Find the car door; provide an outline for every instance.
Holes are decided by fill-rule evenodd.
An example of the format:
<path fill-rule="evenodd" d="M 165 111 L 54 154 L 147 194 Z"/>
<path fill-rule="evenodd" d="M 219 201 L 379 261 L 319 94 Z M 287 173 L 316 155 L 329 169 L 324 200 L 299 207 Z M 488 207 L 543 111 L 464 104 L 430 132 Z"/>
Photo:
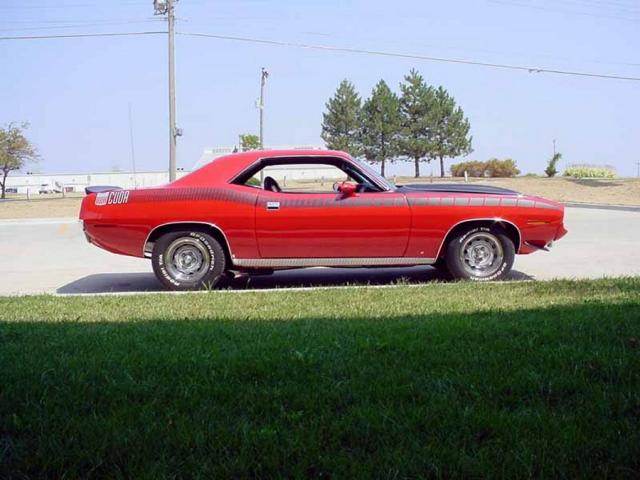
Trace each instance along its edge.
<path fill-rule="evenodd" d="M 402 257 L 406 249 L 410 230 L 411 214 L 404 194 L 389 191 L 383 192 L 356 193 L 349 196 L 336 192 L 277 192 L 261 190 L 258 196 L 255 215 L 256 235 L 259 251 L 262 258 L 363 258 Z"/>

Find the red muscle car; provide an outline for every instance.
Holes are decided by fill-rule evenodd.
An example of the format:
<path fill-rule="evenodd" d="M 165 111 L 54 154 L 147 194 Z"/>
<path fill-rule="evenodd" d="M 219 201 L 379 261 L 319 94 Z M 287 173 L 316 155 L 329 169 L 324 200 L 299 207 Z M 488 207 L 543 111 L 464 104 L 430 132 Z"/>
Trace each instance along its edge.
<path fill-rule="evenodd" d="M 341 151 L 289 150 L 285 151 L 253 151 L 224 156 L 163 187 L 126 190 L 115 187 L 88 187 L 80 212 L 87 241 L 112 253 L 150 258 L 157 278 L 169 289 L 182 290 L 214 287 L 222 278 L 235 272 L 266 273 L 276 270 L 310 267 L 376 267 L 431 265 L 446 271 L 452 278 L 484 281 L 504 278 L 512 268 L 515 254 L 527 254 L 544 249 L 567 233 L 563 225 L 564 207 L 560 203 L 499 188 L 469 184 L 432 184 L 396 186 L 377 174 L 366 164 Z M 316 171 L 316 183 L 304 180 Z"/>

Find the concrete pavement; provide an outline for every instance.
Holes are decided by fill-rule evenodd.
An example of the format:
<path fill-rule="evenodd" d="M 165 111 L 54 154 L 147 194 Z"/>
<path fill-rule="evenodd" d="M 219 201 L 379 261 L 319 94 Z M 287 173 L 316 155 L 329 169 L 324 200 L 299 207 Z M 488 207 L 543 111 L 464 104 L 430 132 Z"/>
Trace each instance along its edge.
<path fill-rule="evenodd" d="M 114 255 L 88 244 L 85 239 L 79 222 L 73 219 L 41 219 L 43 220 L 0 221 L 0 251 L 2 255 L 0 278 L 0 295 L 47 293 L 59 294 L 157 291 L 163 290 L 153 275 L 149 260 Z M 551 251 L 516 257 L 512 279 L 597 278 L 605 276 L 640 275 L 640 212 L 630 211 L 577 208 L 567 208 L 565 224 L 569 232 Z M 440 278 L 432 267 L 413 267 L 386 269 L 312 269 L 277 272 L 270 276 L 255 276 L 246 281 L 233 282 L 232 289 L 317 286 L 332 286 L 350 284 L 390 284 L 402 278 L 410 282 L 425 282 Z"/>

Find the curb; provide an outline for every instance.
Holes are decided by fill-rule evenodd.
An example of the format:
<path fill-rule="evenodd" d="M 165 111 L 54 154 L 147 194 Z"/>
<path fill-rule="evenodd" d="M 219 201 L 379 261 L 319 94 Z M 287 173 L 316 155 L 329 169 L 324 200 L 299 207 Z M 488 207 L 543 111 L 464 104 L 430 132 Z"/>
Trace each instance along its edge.
<path fill-rule="evenodd" d="M 61 217 L 55 218 L 44 218 L 10 219 L 0 219 L 0 226 L 17 226 L 40 225 L 65 224 L 79 223 L 81 221 L 77 218 L 73 217 Z"/>
<path fill-rule="evenodd" d="M 565 207 L 575 208 L 596 209 L 622 211 L 640 212 L 640 206 L 622 205 L 598 204 L 581 203 L 569 202 L 563 202 Z"/>

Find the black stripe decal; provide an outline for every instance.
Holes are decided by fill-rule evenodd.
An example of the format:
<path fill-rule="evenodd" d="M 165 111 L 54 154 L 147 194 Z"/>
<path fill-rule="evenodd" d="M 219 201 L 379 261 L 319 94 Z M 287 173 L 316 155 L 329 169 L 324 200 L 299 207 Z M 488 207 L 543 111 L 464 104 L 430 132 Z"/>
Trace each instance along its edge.
<path fill-rule="evenodd" d="M 130 203 L 146 202 L 151 203 L 167 201 L 225 201 L 252 205 L 255 201 L 256 193 L 239 191 L 214 187 L 190 187 L 188 188 L 174 188 L 131 190 Z M 403 197 L 395 196 L 390 198 L 382 196 L 365 196 L 353 197 L 345 199 L 339 196 L 332 198 L 282 198 L 282 196 L 264 196 L 260 198 L 259 207 L 266 208 L 267 202 L 274 201 L 279 201 L 282 208 L 345 208 L 368 207 L 400 207 L 406 204 Z M 490 196 L 482 197 L 455 197 L 451 196 L 441 197 L 422 197 L 407 196 L 406 200 L 410 206 L 470 207 L 483 206 L 488 207 L 493 206 L 535 208 L 561 210 L 561 207 L 543 201 L 520 198 L 511 198 Z"/>

